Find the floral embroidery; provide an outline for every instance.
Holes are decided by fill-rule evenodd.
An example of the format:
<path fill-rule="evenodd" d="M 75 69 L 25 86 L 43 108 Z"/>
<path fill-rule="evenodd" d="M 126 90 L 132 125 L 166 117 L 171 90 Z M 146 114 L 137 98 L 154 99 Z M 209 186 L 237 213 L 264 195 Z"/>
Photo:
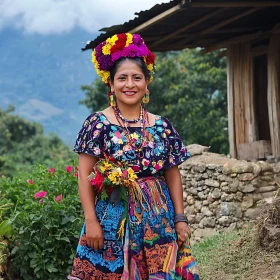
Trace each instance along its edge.
<path fill-rule="evenodd" d="M 144 146 L 142 154 L 137 153 L 133 150 L 128 141 L 123 130 L 120 126 L 110 123 L 106 117 L 101 111 L 88 117 L 85 121 L 82 128 L 79 133 L 77 139 L 74 149 L 73 151 L 85 153 L 102 158 L 102 153 L 105 152 L 108 156 L 113 155 L 118 160 L 127 161 L 130 166 L 138 173 L 142 176 L 153 174 L 160 173 L 165 169 L 175 165 L 177 165 L 184 161 L 190 156 L 182 142 L 177 132 L 169 121 L 165 118 L 158 116 L 156 118 L 155 125 L 146 128 L 147 134 L 147 140 Z M 140 127 L 131 127 L 131 138 L 136 144 L 140 144 Z"/>

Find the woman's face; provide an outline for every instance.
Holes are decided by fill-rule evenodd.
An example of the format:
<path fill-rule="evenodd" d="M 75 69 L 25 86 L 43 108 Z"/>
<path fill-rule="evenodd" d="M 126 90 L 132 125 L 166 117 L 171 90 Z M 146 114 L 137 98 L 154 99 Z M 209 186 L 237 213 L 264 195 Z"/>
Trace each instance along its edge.
<path fill-rule="evenodd" d="M 120 64 L 115 74 L 114 79 L 112 84 L 110 81 L 111 90 L 115 93 L 118 105 L 120 106 L 121 104 L 126 105 L 133 105 L 140 104 L 143 97 L 147 89 L 148 82 L 143 73 L 141 69 L 136 63 L 132 61 L 127 59 Z"/>

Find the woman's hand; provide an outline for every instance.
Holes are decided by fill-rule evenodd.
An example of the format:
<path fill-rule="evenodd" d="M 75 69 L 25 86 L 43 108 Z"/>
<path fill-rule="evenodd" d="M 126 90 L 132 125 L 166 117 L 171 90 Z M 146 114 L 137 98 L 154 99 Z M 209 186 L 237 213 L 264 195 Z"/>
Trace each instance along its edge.
<path fill-rule="evenodd" d="M 95 250 L 100 250 L 104 249 L 104 236 L 102 228 L 98 220 L 94 219 L 95 220 L 86 220 L 86 238 L 88 246 L 89 246 Z"/>
<path fill-rule="evenodd" d="M 178 222 L 175 224 L 175 228 L 177 236 L 177 243 L 179 247 L 179 248 L 185 243 L 187 243 L 188 245 L 189 239 L 191 236 L 191 230 L 186 222 Z"/>

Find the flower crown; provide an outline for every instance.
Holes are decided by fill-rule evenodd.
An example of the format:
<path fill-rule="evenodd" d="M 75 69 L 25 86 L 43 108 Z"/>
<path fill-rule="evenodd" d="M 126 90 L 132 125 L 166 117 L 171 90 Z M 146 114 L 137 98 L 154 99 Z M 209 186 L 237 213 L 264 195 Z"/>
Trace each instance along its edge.
<path fill-rule="evenodd" d="M 117 34 L 109 38 L 105 41 L 101 43 L 93 50 L 92 55 L 92 61 L 98 74 L 102 79 L 105 84 L 108 84 L 108 80 L 110 76 L 110 71 L 115 61 L 122 57 L 130 57 L 128 58 L 139 57 L 143 59 L 150 74 L 154 69 L 155 55 L 148 49 L 140 35 L 138 34 L 123 33 L 121 34 Z M 152 81 L 152 77 L 151 75 L 150 81 Z"/>

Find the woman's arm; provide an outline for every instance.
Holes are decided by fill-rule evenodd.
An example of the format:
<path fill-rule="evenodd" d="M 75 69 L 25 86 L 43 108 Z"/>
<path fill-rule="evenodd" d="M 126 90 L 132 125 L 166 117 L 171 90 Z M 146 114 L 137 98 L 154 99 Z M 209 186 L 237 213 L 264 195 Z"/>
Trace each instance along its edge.
<path fill-rule="evenodd" d="M 178 166 L 174 166 L 169 168 L 164 171 L 164 176 L 168 186 L 172 202 L 174 207 L 175 215 L 178 214 L 184 214 L 183 190 L 182 186 L 181 175 Z M 191 231 L 186 222 L 178 222 L 175 224 L 175 228 L 178 236 L 178 241 L 180 247 L 184 241 L 185 243 L 187 235 L 189 238 L 191 235 Z"/>
<path fill-rule="evenodd" d="M 83 153 L 81 153 L 79 157 L 79 164 L 78 171 L 79 175 L 78 178 L 79 192 L 80 198 L 84 213 L 86 225 L 86 236 L 87 242 L 89 246 L 96 250 L 103 249 L 104 245 L 103 244 L 103 232 L 101 227 L 97 219 L 95 208 L 95 191 L 88 178 L 89 175 L 92 171 L 94 166 L 97 161 L 97 158 Z"/>

